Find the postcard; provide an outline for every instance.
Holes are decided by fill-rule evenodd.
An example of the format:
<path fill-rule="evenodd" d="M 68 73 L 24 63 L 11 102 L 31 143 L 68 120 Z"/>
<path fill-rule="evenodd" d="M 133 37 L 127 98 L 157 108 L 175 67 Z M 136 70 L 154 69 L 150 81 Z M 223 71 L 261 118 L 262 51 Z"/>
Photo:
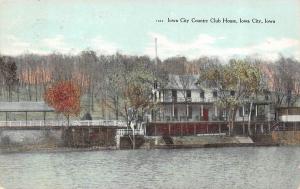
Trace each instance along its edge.
<path fill-rule="evenodd" d="M 149 0 L 0 0 L 0 189 L 20 188 L 24 189 L 41 188 L 114 188 L 119 189 L 134 188 L 215 189 L 226 188 L 265 189 L 300 189 L 300 0 L 262 0 L 258 1 L 244 0 L 175 0 L 171 1 Z"/>

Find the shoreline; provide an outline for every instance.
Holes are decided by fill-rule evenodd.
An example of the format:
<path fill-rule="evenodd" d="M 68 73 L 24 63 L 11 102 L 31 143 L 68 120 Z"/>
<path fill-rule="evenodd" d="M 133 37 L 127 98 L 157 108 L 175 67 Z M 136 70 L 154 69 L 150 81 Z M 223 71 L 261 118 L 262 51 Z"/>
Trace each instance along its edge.
<path fill-rule="evenodd" d="M 272 135 L 258 135 L 250 137 L 246 136 L 229 136 L 225 135 L 201 136 L 135 136 L 135 149 L 144 149 L 148 150 L 155 149 L 180 149 L 203 148 L 214 148 L 237 147 L 262 147 L 285 146 L 300 146 L 300 132 L 273 132 Z M 58 137 L 51 140 L 46 138 L 43 140 L 32 140 L 30 144 L 27 140 L 20 140 L 13 143 L 0 143 L 0 153 L 15 153 L 38 152 L 54 153 L 57 152 L 77 152 L 107 150 L 131 150 L 133 147 L 132 139 L 128 136 L 124 136 L 115 138 L 111 137 L 110 142 L 105 143 L 101 140 L 91 143 L 85 140 L 81 141 L 77 140 L 72 142 L 65 141 Z"/>
<path fill-rule="evenodd" d="M 118 149 L 114 146 L 108 147 L 87 147 L 83 148 L 65 147 L 40 148 L 31 146 L 30 148 L 28 147 L 23 148 L 21 147 L 0 147 L 0 154 L 21 153 L 54 153 L 75 152 L 81 152 L 102 151 L 123 150 L 133 150 L 133 149 L 127 148 L 122 149 Z M 214 144 L 205 144 L 199 145 L 201 144 L 181 145 L 155 145 L 150 148 L 146 148 L 144 147 L 135 149 L 136 150 L 146 150 L 167 149 L 187 149 L 208 148 L 233 148 L 254 147 L 280 147 L 287 146 L 296 147 L 300 147 L 300 145 L 290 145 L 270 144 L 266 144 L 246 143 L 218 143 Z"/>

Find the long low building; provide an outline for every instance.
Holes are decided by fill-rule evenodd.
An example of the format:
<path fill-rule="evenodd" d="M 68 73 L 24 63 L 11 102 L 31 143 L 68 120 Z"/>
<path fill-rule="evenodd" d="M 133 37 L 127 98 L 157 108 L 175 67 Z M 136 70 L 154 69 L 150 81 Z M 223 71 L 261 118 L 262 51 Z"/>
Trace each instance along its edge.
<path fill-rule="evenodd" d="M 5 113 L 5 119 L 7 122 L 8 118 L 8 113 L 14 113 L 12 112 L 19 113 L 25 113 L 25 118 L 26 122 L 28 118 L 28 113 L 33 112 L 38 112 L 43 113 L 43 117 L 45 121 L 46 117 L 46 113 L 49 112 L 54 112 L 55 110 L 51 107 L 50 107 L 44 102 L 43 101 L 37 102 L 25 101 L 27 102 L 21 101 L 23 102 L 0 102 L 0 113 Z"/>
<path fill-rule="evenodd" d="M 281 107 L 277 109 L 278 115 L 278 117 L 279 121 L 286 122 L 300 122 L 300 107 Z"/>

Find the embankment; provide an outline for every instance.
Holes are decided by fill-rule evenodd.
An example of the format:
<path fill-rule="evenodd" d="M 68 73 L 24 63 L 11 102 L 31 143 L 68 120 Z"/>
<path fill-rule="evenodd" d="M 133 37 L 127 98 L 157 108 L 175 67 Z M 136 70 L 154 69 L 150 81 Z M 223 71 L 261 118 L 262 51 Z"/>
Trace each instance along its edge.
<path fill-rule="evenodd" d="M 104 127 L 100 128 L 76 127 L 64 127 L 66 128 L 54 129 L 41 129 L 37 130 L 31 129 L 22 130 L 0 129 L 0 149 L 10 149 L 13 151 L 22 151 L 45 150 L 69 148 L 84 149 L 133 149 L 132 138 L 126 136 L 120 137 L 116 137 L 116 128 Z M 257 135 L 251 138 L 238 136 L 231 137 L 224 134 L 222 135 L 176 136 L 135 136 L 135 148 L 149 149 L 178 148 L 189 148 L 212 147 L 235 147 L 258 146 L 291 145 L 300 145 L 300 131 L 274 131 L 270 134 L 266 135 Z"/>
<path fill-rule="evenodd" d="M 247 137 L 231 137 L 224 135 L 213 135 L 209 136 L 156 136 L 136 137 L 136 148 L 151 149 L 157 149 L 190 148 L 213 147 L 230 147 L 255 146 L 251 138 Z M 128 137 L 122 137 L 120 140 L 124 142 L 120 145 L 120 149 L 131 149 L 132 147 L 131 139 Z"/>
<path fill-rule="evenodd" d="M 275 142 L 279 143 L 281 145 L 300 145 L 300 131 L 273 131 L 272 134 L 272 140 Z"/>
<path fill-rule="evenodd" d="M 108 149 L 115 148 L 116 144 L 115 138 L 116 132 L 116 128 L 112 127 L 99 127 L 95 128 L 89 127 L 62 127 L 58 128 L 52 129 L 46 128 L 41 129 L 33 128 L 20 129 L 4 128 L 0 128 L 0 149 L 10 149 L 13 151 L 30 151 L 39 149 L 43 150 L 44 149 L 75 148 L 95 148 Z"/>

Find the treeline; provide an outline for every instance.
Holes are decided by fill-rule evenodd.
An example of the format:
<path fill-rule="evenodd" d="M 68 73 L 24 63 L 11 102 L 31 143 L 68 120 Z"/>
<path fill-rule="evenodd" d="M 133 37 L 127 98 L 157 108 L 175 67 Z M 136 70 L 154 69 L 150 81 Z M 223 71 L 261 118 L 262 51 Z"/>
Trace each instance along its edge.
<path fill-rule="evenodd" d="M 0 95 L 1 101 L 38 101 L 43 100 L 43 95 L 48 86 L 58 81 L 67 80 L 71 80 L 77 83 L 80 88 L 83 95 L 82 100 L 83 111 L 87 112 L 91 112 L 97 107 L 101 107 L 101 116 L 105 117 L 108 110 L 112 112 L 117 119 L 120 116 L 127 116 L 129 107 L 137 106 L 143 110 L 143 101 L 148 101 L 147 96 L 151 94 L 153 83 L 156 80 L 162 83 L 166 83 L 168 79 L 168 74 L 184 75 L 193 74 L 201 75 L 202 71 L 216 65 L 220 65 L 225 64 L 216 57 L 204 57 L 194 60 L 188 60 L 184 57 L 172 57 L 162 61 L 158 59 L 152 59 L 146 56 L 131 56 L 119 54 L 97 56 L 94 51 L 84 51 L 78 55 L 69 55 L 55 54 L 43 55 L 27 54 L 14 57 L 0 56 Z M 284 104 L 288 98 L 290 103 L 293 96 L 299 96 L 300 92 L 300 63 L 293 59 L 281 57 L 280 59 L 274 62 L 266 62 L 249 58 L 244 60 L 260 68 L 265 84 L 265 90 L 274 92 L 276 99 L 273 100 L 279 104 Z M 139 104 L 134 104 L 140 96 L 145 98 L 139 100 Z M 143 94 L 140 95 L 133 93 L 133 89 Z"/>

